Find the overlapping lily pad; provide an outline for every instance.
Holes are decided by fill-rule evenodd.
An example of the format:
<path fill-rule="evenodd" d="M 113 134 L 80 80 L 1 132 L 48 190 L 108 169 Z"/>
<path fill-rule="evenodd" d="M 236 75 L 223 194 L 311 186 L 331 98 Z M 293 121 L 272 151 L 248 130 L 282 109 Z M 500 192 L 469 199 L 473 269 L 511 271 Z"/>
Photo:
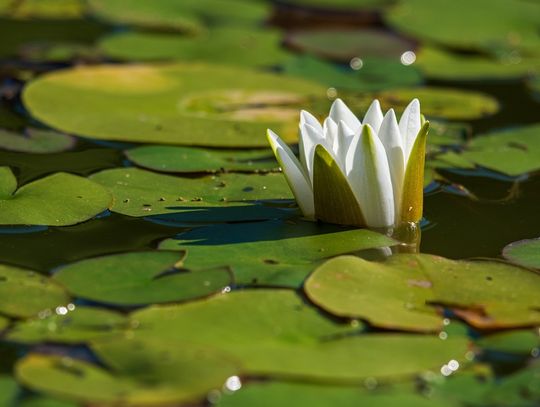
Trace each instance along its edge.
<path fill-rule="evenodd" d="M 68 133 L 110 140 L 206 146 L 251 147 L 268 146 L 265 136 L 267 128 L 272 128 L 287 140 L 296 140 L 299 106 L 306 108 L 310 101 L 310 97 L 326 95 L 325 87 L 298 79 L 216 65 L 190 64 L 173 64 L 150 66 L 135 65 L 121 66 L 107 65 L 75 68 L 46 75 L 27 86 L 23 96 L 26 105 L 35 117 L 48 124 Z M 70 104 L 70 109 L 65 109 L 66 104 Z"/>
<path fill-rule="evenodd" d="M 116 254 L 83 260 L 63 267 L 54 275 L 54 279 L 64 285 L 69 292 L 78 297 L 109 304 L 124 305 L 140 305 L 187 300 L 203 297 L 221 291 L 232 284 L 231 274 L 226 267 L 192 271 L 183 268 L 183 260 L 184 254 L 177 251 L 147 251 Z"/>
<path fill-rule="evenodd" d="M 502 131 L 478 135 L 469 141 L 464 151 L 459 154 L 461 160 L 470 166 L 479 165 L 508 175 L 515 176 L 525 173 L 540 170 L 540 125 L 530 125 Z M 445 159 L 445 154 L 439 158 Z"/>
<path fill-rule="evenodd" d="M 184 250 L 188 253 L 184 266 L 194 270 L 226 266 L 231 267 L 237 284 L 246 285 L 272 285 L 298 287 L 316 264 L 322 260 L 336 255 L 354 252 L 365 249 L 379 248 L 386 250 L 398 242 L 386 236 L 366 229 L 347 229 L 337 226 L 299 221 L 270 221 L 266 222 L 218 225 L 196 229 L 179 235 L 173 239 L 167 239 L 160 244 L 160 249 Z"/>
<path fill-rule="evenodd" d="M 131 315 L 138 325 L 132 332 L 134 340 L 166 343 L 172 346 L 180 340 L 221 350 L 236 357 L 242 364 L 244 373 L 256 375 L 330 381 L 357 382 L 368 377 L 387 378 L 399 378 L 429 369 L 439 369 L 442 364 L 453 359 L 462 361 L 467 349 L 467 340 L 460 338 L 449 338 L 444 341 L 435 336 L 416 335 L 380 334 L 349 336 L 339 339 L 340 334 L 351 333 L 358 329 L 352 324 L 339 324 L 323 316 L 314 308 L 308 305 L 291 290 L 248 290 L 235 292 L 188 304 L 147 308 Z"/>
<path fill-rule="evenodd" d="M 75 139 L 71 136 L 53 131 L 36 129 L 28 129 L 22 134 L 17 133 L 6 130 L 0 129 L 0 147 L 7 150 L 20 152 L 33 153 L 52 153 L 64 151 L 72 148 L 75 144 Z"/>
<path fill-rule="evenodd" d="M 63 287 L 49 278 L 34 271 L 6 265 L 0 265 L 0 313 L 8 316 L 25 318 L 36 316 L 42 311 L 54 310 L 57 306 L 66 306 L 70 299 Z"/>
<path fill-rule="evenodd" d="M 19 361 L 16 367 L 16 375 L 18 380 L 31 389 L 53 396 L 90 404 L 124 405 L 129 406 L 178 404 L 202 399 L 208 391 L 221 387 L 225 380 L 236 371 L 236 364 L 210 350 L 197 348 L 169 349 L 166 353 L 163 348 L 146 348 L 139 352 L 130 347 L 128 342 L 123 343 L 115 349 L 115 358 L 120 358 L 129 351 L 129 358 L 122 363 L 114 363 L 114 374 L 106 368 L 67 357 L 31 354 Z M 167 356 L 167 362 L 163 363 L 163 356 Z"/>
<path fill-rule="evenodd" d="M 286 44 L 290 47 L 298 50 L 302 52 L 315 55 L 336 61 L 349 63 L 353 58 L 378 57 L 382 58 L 385 57 L 394 58 L 397 62 L 403 53 L 414 48 L 414 43 L 403 38 L 387 32 L 378 30 L 340 29 L 319 29 L 315 30 L 300 30 L 290 33 L 286 39 Z"/>
<path fill-rule="evenodd" d="M 455 54 L 433 47 L 423 47 L 417 54 L 417 65 L 425 75 L 431 78 L 450 80 L 467 80 L 500 79 L 523 77 L 529 74 L 540 71 L 540 58 L 524 58 L 519 55 L 507 55 L 499 58 L 493 57 L 464 55 Z"/>
<path fill-rule="evenodd" d="M 488 350 L 508 353 L 529 355 L 536 349 L 540 348 L 540 338 L 538 329 L 534 330 L 519 330 L 497 333 L 482 338 L 476 343 L 483 348 Z"/>
<path fill-rule="evenodd" d="M 292 199 L 292 194 L 282 174 L 241 174 L 227 173 L 197 178 L 185 178 L 159 174 L 135 168 L 119 168 L 100 172 L 90 178 L 109 189 L 114 197 L 114 203 L 110 210 L 126 215 L 139 217 L 144 216 L 169 215 L 178 222 L 212 222 L 242 220 L 257 220 L 291 216 L 288 211 L 253 203 L 262 200 L 273 200 Z"/>
<path fill-rule="evenodd" d="M 341 316 L 363 318 L 377 326 L 410 330 L 435 330 L 441 327 L 442 317 L 431 304 L 441 304 L 451 308 L 462 318 L 476 327 L 489 328 L 532 326 L 540 324 L 539 299 L 535 293 L 540 289 L 540 275 L 521 268 L 497 262 L 476 262 L 454 261 L 426 254 L 404 255 L 391 256 L 385 263 L 369 262 L 356 257 L 344 256 L 330 260 L 317 269 L 306 282 L 305 289 L 310 299 L 329 312 Z"/>
<path fill-rule="evenodd" d="M 32 344 L 43 342 L 52 342 L 72 344 L 80 344 L 88 341 L 120 334 L 120 332 L 128 326 L 127 318 L 123 315 L 116 312 L 101 308 L 78 306 L 70 304 L 40 317 L 18 322 L 5 334 L 10 341 L 21 343 Z"/>
<path fill-rule="evenodd" d="M 540 269 L 540 239 L 527 239 L 511 243 L 503 249 L 503 256 L 512 262 L 523 266 Z"/>
<path fill-rule="evenodd" d="M 66 173 L 57 173 L 30 183 L 16 189 L 16 180 L 9 167 L 0 167 L 0 225 L 49 225 L 60 226 L 71 225 L 88 220 L 107 209 L 111 202 L 111 195 L 105 188 L 85 178 Z"/>
<path fill-rule="evenodd" d="M 129 149 L 125 153 L 129 160 L 142 167 L 157 171 L 177 173 L 209 172 L 213 173 L 221 171 L 264 172 L 278 169 L 278 165 L 271 150 L 223 150 L 198 148 L 192 147 L 151 145 Z"/>
<path fill-rule="evenodd" d="M 223 28 L 217 28 L 197 36 L 191 36 L 166 33 L 131 32 L 117 34 L 104 38 L 98 46 L 110 57 L 123 60 L 146 61 L 170 60 L 193 61 L 202 61 L 210 63 L 230 64 L 244 67 L 255 66 L 275 66 L 291 57 L 289 53 L 281 47 L 281 36 L 278 32 L 269 30 L 257 30 L 234 27 L 227 27 Z"/>
<path fill-rule="evenodd" d="M 160 29 L 193 32 L 198 32 L 202 30 L 208 25 L 252 25 L 263 22 L 269 13 L 269 7 L 262 2 L 257 2 L 246 0 L 184 0 L 180 2 L 173 0 L 161 0 L 157 2 L 150 0 L 91 0 L 90 5 L 94 13 L 101 17 L 113 22 L 127 24 L 149 29 Z"/>
<path fill-rule="evenodd" d="M 389 24 L 403 33 L 420 39 L 439 43 L 468 50 L 511 51 L 516 49 L 538 54 L 540 39 L 538 32 L 538 20 L 540 16 L 540 4 L 526 0 L 511 1 L 505 0 L 480 0 L 472 2 L 465 0 L 460 0 L 449 2 L 435 2 L 428 0 L 405 0 L 400 2 L 386 14 L 386 19 Z"/>
<path fill-rule="evenodd" d="M 402 111 L 412 99 L 417 98 L 421 101 L 422 113 L 429 118 L 433 117 L 456 120 L 471 120 L 494 114 L 499 110 L 499 105 L 496 99 L 484 93 L 437 87 L 421 87 L 417 88 L 408 88 L 394 89 L 372 94 L 364 95 L 358 99 L 352 98 L 347 102 L 358 112 L 365 112 L 373 99 L 378 98 L 384 111 L 392 107 L 397 111 Z"/>

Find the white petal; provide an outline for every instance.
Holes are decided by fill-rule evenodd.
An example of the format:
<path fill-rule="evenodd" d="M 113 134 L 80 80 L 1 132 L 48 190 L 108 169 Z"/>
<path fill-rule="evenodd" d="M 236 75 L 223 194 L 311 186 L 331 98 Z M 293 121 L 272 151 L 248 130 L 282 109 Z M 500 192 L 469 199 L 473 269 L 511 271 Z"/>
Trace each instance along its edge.
<path fill-rule="evenodd" d="M 383 114 L 379 102 L 376 98 L 371 104 L 366 113 L 364 117 L 363 124 L 369 124 L 376 133 L 378 133 L 381 124 L 383 119 Z"/>
<path fill-rule="evenodd" d="M 405 163 L 407 161 L 421 126 L 420 104 L 418 99 L 413 99 L 406 108 L 403 113 L 399 122 L 399 126 L 403 139 L 403 144 L 405 148 Z"/>
<path fill-rule="evenodd" d="M 323 130 L 321 125 L 319 121 L 310 113 L 304 110 L 302 110 L 300 114 L 300 128 L 301 128 L 303 124 L 308 124 L 312 126 L 318 131 L 322 134 Z"/>
<path fill-rule="evenodd" d="M 301 164 L 288 146 L 272 131 L 267 129 L 267 137 L 269 142 L 279 163 L 282 168 L 287 181 L 304 216 L 308 218 L 314 218 L 315 211 L 314 206 L 314 197 L 310 181 Z"/>
<path fill-rule="evenodd" d="M 387 157 L 382 143 L 369 125 L 364 124 L 359 142 L 354 143 L 355 150 L 350 150 L 347 158 L 348 164 L 351 168 L 347 176 L 358 200 L 367 225 L 371 227 L 387 227 L 393 225 L 395 220 L 395 210 L 391 177 Z"/>
<path fill-rule="evenodd" d="M 403 142 L 394 110 L 390 109 L 386 114 L 380 127 L 378 135 L 385 149 L 388 161 L 392 182 L 396 216 L 398 216 L 399 209 L 401 204 L 401 199 L 405 170 L 405 160 Z"/>
<path fill-rule="evenodd" d="M 347 153 L 352 142 L 355 136 L 355 132 L 342 120 L 338 124 L 338 128 L 336 140 L 337 140 L 337 149 L 336 156 L 338 164 L 345 173 L 346 169 L 346 159 Z"/>
<path fill-rule="evenodd" d="M 324 145 L 328 151 L 332 153 L 335 156 L 337 149 L 338 144 L 337 137 L 338 127 L 336 123 L 332 118 L 328 117 L 324 121 L 323 125 L 324 141 Z"/>
<path fill-rule="evenodd" d="M 299 142 L 300 150 L 300 158 L 303 165 L 309 175 L 311 180 L 313 175 L 313 161 L 314 151 L 317 144 L 324 144 L 323 136 L 322 131 L 320 132 L 314 127 L 307 123 L 301 124 L 300 133 L 300 138 Z"/>
<path fill-rule="evenodd" d="M 350 129 L 351 128 L 354 132 L 358 131 L 361 126 L 361 122 L 341 99 L 337 98 L 333 103 L 329 112 L 329 116 L 335 123 L 339 123 L 340 121 L 344 121 Z"/>

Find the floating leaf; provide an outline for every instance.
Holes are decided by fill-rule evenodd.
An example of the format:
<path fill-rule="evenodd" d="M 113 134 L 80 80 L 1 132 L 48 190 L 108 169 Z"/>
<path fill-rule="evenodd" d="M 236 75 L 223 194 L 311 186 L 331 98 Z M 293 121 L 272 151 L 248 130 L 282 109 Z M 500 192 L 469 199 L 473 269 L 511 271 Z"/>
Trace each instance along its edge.
<path fill-rule="evenodd" d="M 402 255 L 393 255 L 384 263 L 371 262 L 350 256 L 339 257 L 328 261 L 317 269 L 307 280 L 305 290 L 311 300 L 329 312 L 341 316 L 366 319 L 374 325 L 394 329 L 417 330 L 435 330 L 441 328 L 442 318 L 430 304 L 442 304 L 451 308 L 462 318 L 475 327 L 484 328 L 518 327 L 540 324 L 539 299 L 535 294 L 540 288 L 540 275 L 521 268 L 498 262 L 476 262 L 454 261 L 431 255 Z"/>
<path fill-rule="evenodd" d="M 0 406 L 9 406 L 14 405 L 16 399 L 18 395 L 19 389 L 18 385 L 12 377 L 4 375 L 0 375 Z"/>
<path fill-rule="evenodd" d="M 417 58 L 416 65 L 427 77 L 446 80 L 474 80 L 501 79 L 521 77 L 540 70 L 540 58 L 535 58 L 525 59 L 517 55 L 509 55 L 499 58 L 483 56 L 478 56 L 454 54 L 434 47 L 425 46 L 417 54 Z"/>
<path fill-rule="evenodd" d="M 82 17 L 85 11 L 85 6 L 83 1 L 79 0 L 26 0 L 19 2 L 15 2 L 6 0 L 0 3 L 0 15 L 16 19 L 78 19 Z"/>
<path fill-rule="evenodd" d="M 386 31 L 378 30 L 354 29 L 341 28 L 343 29 L 330 29 L 300 30 L 291 32 L 286 39 L 286 44 L 290 47 L 305 53 L 312 54 L 332 60 L 336 61 L 349 63 L 353 58 L 358 57 L 363 59 L 365 57 L 391 57 L 399 61 L 399 57 L 406 51 L 410 50 L 414 47 L 414 43 Z"/>
<path fill-rule="evenodd" d="M 33 396 L 35 397 L 28 397 L 24 399 L 19 402 L 18 407 L 77 407 L 77 404 L 68 401 L 56 399 L 56 398 Z"/>
<path fill-rule="evenodd" d="M 10 320 L 1 316 L 0 317 L 0 332 L 2 331 L 9 325 L 10 321 Z"/>
<path fill-rule="evenodd" d="M 403 111 L 413 98 L 417 98 L 421 101 L 422 111 L 428 118 L 434 117 L 438 118 L 451 119 L 470 120 L 494 114 L 499 110 L 499 103 L 492 97 L 484 93 L 447 88 L 435 87 L 420 87 L 418 88 L 408 88 L 394 89 L 377 93 L 364 95 L 358 99 L 349 99 L 349 106 L 359 112 L 366 111 L 373 98 L 378 98 L 384 111 L 392 107 L 397 111 Z"/>
<path fill-rule="evenodd" d="M 177 251 L 148 251 L 142 252 L 123 253 L 88 259 L 70 264 L 62 268 L 54 275 L 54 279 L 63 284 L 69 292 L 75 296 L 103 303 L 121 305 L 141 305 L 166 302 L 183 301 L 206 296 L 219 292 L 232 283 L 230 272 L 225 268 L 217 268 L 193 271 L 184 269 L 182 262 L 184 254 Z"/>
<path fill-rule="evenodd" d="M 62 307 L 53 312 L 41 317 L 18 322 L 5 335 L 8 340 L 19 343 L 32 344 L 37 344 L 41 342 L 53 342 L 71 344 L 80 344 L 92 340 L 118 335 L 120 331 L 126 327 L 127 319 L 123 315 L 109 310 L 91 307 L 75 306 L 70 303 L 68 307 Z"/>
<path fill-rule="evenodd" d="M 538 3 L 525 0 L 512 1 L 504 0 L 478 0 L 473 3 L 466 0 L 458 0 L 450 2 L 433 2 L 429 0 L 405 0 L 393 7 L 386 15 L 386 21 L 394 28 L 406 34 L 426 41 L 440 43 L 451 47 L 469 50 L 505 51 L 510 52 L 516 49 L 538 54 L 538 47 L 540 40 L 538 33 L 538 20 L 540 16 L 540 7 Z M 439 18 L 444 15 L 444 19 Z"/>
<path fill-rule="evenodd" d="M 131 32 L 121 33 L 106 37 L 99 43 L 99 47 L 107 55 L 115 59 L 142 61 L 174 60 L 189 61 L 202 61 L 210 63 L 231 64 L 245 67 L 252 66 L 274 66 L 290 58 L 290 54 L 281 47 L 281 34 L 276 31 L 264 30 L 258 30 L 236 27 L 225 27 L 221 28 L 215 28 L 208 32 L 195 36 L 191 36 L 166 33 Z"/>
<path fill-rule="evenodd" d="M 482 337 L 476 343 L 483 348 L 493 351 L 530 355 L 533 350 L 540 348 L 540 337 L 538 331 L 528 330 L 518 330 L 513 331 L 497 333 Z"/>
<path fill-rule="evenodd" d="M 47 225 L 62 226 L 76 224 L 87 220 L 106 210 L 111 202 L 111 196 L 105 188 L 87 179 L 67 173 L 57 173 L 25 185 L 15 191 L 12 173 L 4 169 L 0 174 L 0 225 L 15 225 L 19 224 L 34 225 Z"/>
<path fill-rule="evenodd" d="M 16 367 L 16 378 L 27 387 L 51 396 L 64 398 L 87 404 L 108 404 L 130 406 L 185 403 L 203 398 L 209 390 L 221 387 L 227 377 L 236 371 L 235 365 L 215 352 L 196 348 L 170 349 L 166 353 L 168 363 L 163 363 L 164 348 L 145 348 L 138 352 L 126 340 L 116 350 L 116 357 L 122 357 L 126 351 L 130 357 L 122 367 L 115 364 L 115 374 L 111 373 L 108 369 L 85 362 L 66 357 L 31 354 L 20 360 Z M 139 371 L 134 370 L 135 365 Z"/>
<path fill-rule="evenodd" d="M 540 238 L 536 239 L 527 239 L 511 243 L 503 249 L 503 256 L 512 262 L 523 266 L 540 269 Z"/>
<path fill-rule="evenodd" d="M 263 206 L 250 204 L 250 202 L 265 200 L 291 199 L 290 190 L 282 174 L 249 175 L 228 173 L 198 178 L 184 178 L 159 174 L 135 168 L 118 168 L 100 172 L 93 175 L 91 179 L 108 188 L 114 197 L 112 211 L 131 216 L 170 215 L 178 222 L 212 222 L 240 220 L 256 220 L 287 216 L 287 212 L 271 207 L 267 209 Z"/>
<path fill-rule="evenodd" d="M 233 171 L 254 172 L 276 170 L 278 165 L 271 150 L 222 150 L 175 146 L 154 146 L 150 145 L 129 149 L 125 153 L 129 160 L 142 167 L 158 171 L 176 173 L 207 172 Z"/>
<path fill-rule="evenodd" d="M 71 136 L 53 131 L 36 129 L 27 129 L 24 135 L 9 131 L 0 129 L 0 147 L 7 150 L 20 152 L 33 153 L 52 153 L 59 152 L 71 149 L 75 144 L 75 139 Z"/>
<path fill-rule="evenodd" d="M 245 290 L 217 296 L 210 299 L 185 304 L 147 308 L 131 315 L 139 326 L 131 332 L 136 340 L 167 343 L 171 347 L 179 340 L 221 350 L 237 358 L 247 374 L 303 379 L 346 382 L 357 382 L 367 377 L 386 378 L 404 377 L 431 368 L 437 369 L 451 359 L 462 360 L 467 348 L 467 340 L 460 338 L 450 338 L 443 342 L 437 337 L 420 335 L 378 334 L 351 336 L 339 339 L 340 334 L 351 333 L 356 330 L 355 325 L 339 324 L 323 316 L 314 308 L 308 305 L 291 290 Z"/>
<path fill-rule="evenodd" d="M 39 78 L 26 87 L 23 96 L 24 102 L 34 116 L 45 123 L 69 133 L 109 140 L 207 146 L 248 147 L 267 147 L 266 128 L 273 128 L 289 141 L 296 141 L 298 113 L 300 106 L 305 108 L 311 97 L 326 94 L 324 87 L 294 78 L 285 78 L 274 74 L 254 72 L 232 67 L 197 64 L 175 64 L 171 65 L 109 65 L 80 67 L 52 73 Z M 70 104 L 70 109 L 65 109 L 66 104 Z"/>
<path fill-rule="evenodd" d="M 41 311 L 49 311 L 59 306 L 67 305 L 70 299 L 69 297 L 61 286 L 47 277 L 31 270 L 5 265 L 0 265 L 0 313 L 8 316 L 25 318 L 36 316 Z"/>
<path fill-rule="evenodd" d="M 184 266 L 196 270 L 217 267 L 230 266 L 234 274 L 236 283 L 243 285 L 268 285 L 298 287 L 317 263 L 326 258 L 341 254 L 354 252 L 365 249 L 380 248 L 397 244 L 394 240 L 384 235 L 365 229 L 348 229 L 338 226 L 311 222 L 270 221 L 266 222 L 217 225 L 200 228 L 180 234 L 176 238 L 163 241 L 159 249 L 184 250 L 188 253 Z"/>
<path fill-rule="evenodd" d="M 515 176 L 525 173 L 535 171 L 540 169 L 540 125 L 529 125 L 520 127 L 513 129 L 490 133 L 477 135 L 466 145 L 466 149 L 460 153 L 460 159 L 470 166 L 478 165 L 513 176 Z M 446 154 L 437 158 L 446 159 Z M 459 165 L 463 168 L 467 165 Z"/>

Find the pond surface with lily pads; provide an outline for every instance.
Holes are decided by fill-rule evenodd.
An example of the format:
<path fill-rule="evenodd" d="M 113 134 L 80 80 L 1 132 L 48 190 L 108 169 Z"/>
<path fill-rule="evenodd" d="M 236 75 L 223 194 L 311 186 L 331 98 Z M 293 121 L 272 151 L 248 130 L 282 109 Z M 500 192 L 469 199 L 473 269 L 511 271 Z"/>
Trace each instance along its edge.
<path fill-rule="evenodd" d="M 236 407 L 532 407 L 540 404 L 540 4 L 532 0 L 125 0 L 0 0 L 0 317 L 0 407 L 205 406 Z M 418 98 L 431 127 L 426 148 L 423 215 L 419 231 L 391 232 L 341 226 L 304 220 L 264 134 L 269 127 L 296 149 L 300 109 L 309 111 L 322 121 L 335 98 L 340 98 L 361 118 L 374 98 L 400 115 L 412 98 Z"/>

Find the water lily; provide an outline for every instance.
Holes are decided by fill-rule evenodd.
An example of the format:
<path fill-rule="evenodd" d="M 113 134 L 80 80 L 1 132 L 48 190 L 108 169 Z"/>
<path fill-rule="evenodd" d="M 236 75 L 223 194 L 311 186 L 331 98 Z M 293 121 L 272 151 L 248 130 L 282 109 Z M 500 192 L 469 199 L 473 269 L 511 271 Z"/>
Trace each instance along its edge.
<path fill-rule="evenodd" d="M 267 137 L 304 217 L 338 224 L 374 227 L 392 227 L 407 222 L 418 222 L 422 216 L 425 149 L 429 123 L 421 116 L 419 100 L 415 99 L 407 106 L 398 123 L 394 109 L 389 109 L 384 116 L 377 99 L 372 102 L 362 121 L 355 116 L 342 100 L 336 99 L 322 125 L 312 114 L 302 110 L 300 117 L 299 160 L 274 131 L 268 130 Z"/>

